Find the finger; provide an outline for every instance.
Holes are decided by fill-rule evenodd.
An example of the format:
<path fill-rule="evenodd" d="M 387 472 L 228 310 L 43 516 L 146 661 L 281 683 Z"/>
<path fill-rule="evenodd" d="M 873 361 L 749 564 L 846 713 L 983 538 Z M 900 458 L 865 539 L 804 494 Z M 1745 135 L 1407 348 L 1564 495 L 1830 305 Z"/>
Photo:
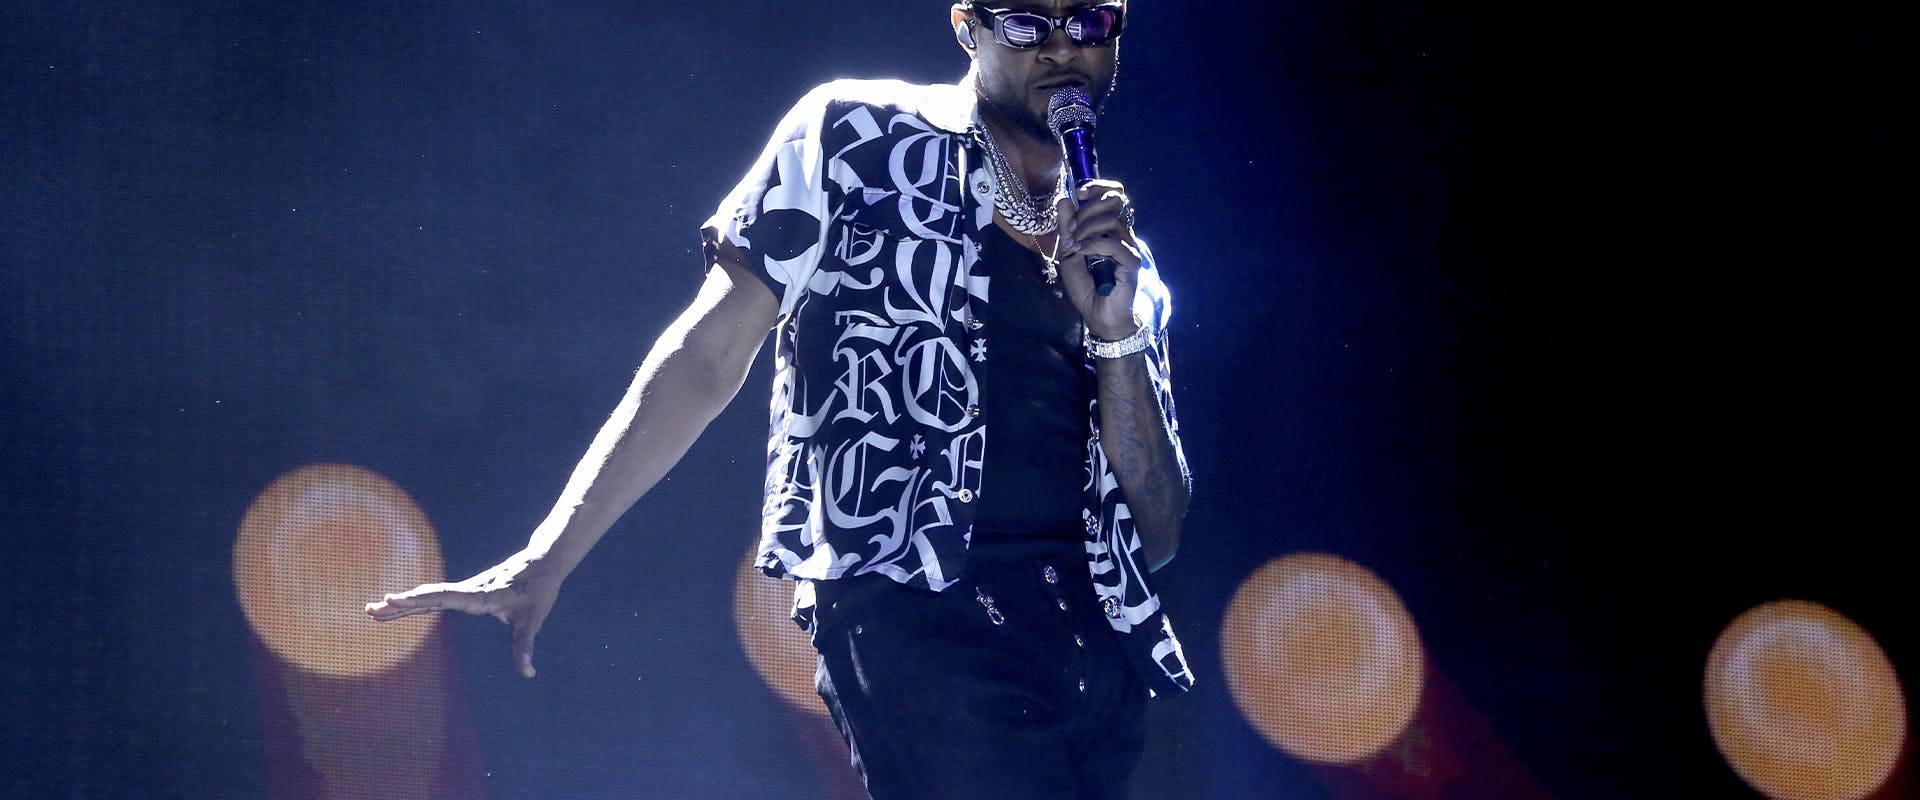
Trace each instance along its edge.
<path fill-rule="evenodd" d="M 1077 243 L 1072 255 L 1084 258 L 1096 256 L 1103 256 L 1115 260 L 1124 269 L 1137 270 L 1141 261 L 1140 251 L 1127 239 L 1115 236 L 1092 237 Z"/>
<path fill-rule="evenodd" d="M 1131 231 L 1123 214 L 1117 211 L 1113 213 L 1097 214 L 1082 214 L 1077 221 L 1076 228 L 1071 236 L 1072 243 L 1076 245 L 1102 238 L 1125 238 L 1130 235 Z"/>
<path fill-rule="evenodd" d="M 1077 224 L 1083 228 L 1091 221 L 1104 218 L 1124 219 L 1132 201 L 1124 192 L 1117 189 L 1098 191 L 1088 188 L 1080 198 L 1078 203 Z"/>
<path fill-rule="evenodd" d="M 1080 207 L 1068 197 L 1062 196 L 1056 202 L 1055 207 L 1057 224 L 1058 248 L 1063 250 L 1068 248 L 1072 240 L 1072 235 L 1077 224 L 1077 218 Z"/>
<path fill-rule="evenodd" d="M 526 678 L 534 678 L 537 673 L 532 661 L 535 636 L 543 625 L 545 614 L 537 612 L 514 626 L 513 645 L 513 655 L 515 664 L 522 676 Z"/>
<path fill-rule="evenodd" d="M 1076 189 L 1074 193 L 1076 198 L 1085 201 L 1109 193 L 1116 193 L 1124 194 L 1126 188 L 1119 182 L 1114 180 L 1102 178 L 1086 182 Z"/>
<path fill-rule="evenodd" d="M 1065 294 L 1071 299 L 1091 295 L 1095 288 L 1085 259 L 1078 255 L 1069 254 L 1058 258 L 1058 276 Z M 1080 308 L 1084 316 L 1086 308 Z M 1076 308 L 1081 305 L 1076 302 Z"/>
<path fill-rule="evenodd" d="M 1068 253 L 1073 252 L 1079 243 L 1104 236 L 1121 237 L 1131 236 L 1131 225 L 1127 215 L 1128 203 L 1123 195 L 1115 193 L 1084 202 L 1076 206 L 1063 199 L 1058 209 L 1061 238 L 1060 248 Z"/>
<path fill-rule="evenodd" d="M 472 612 L 477 610 L 471 595 L 455 584 L 439 583 L 423 585 L 401 593 L 388 594 L 380 601 L 369 603 L 365 607 L 368 614 L 381 621 L 427 612 L 450 609 Z"/>
<path fill-rule="evenodd" d="M 366 603 L 364 607 L 367 614 L 380 622 L 414 614 L 437 610 L 441 606 L 424 602 L 418 599 L 423 596 L 423 590 L 443 586 L 438 584 L 420 586 L 405 592 L 387 594 L 380 600 Z"/>
<path fill-rule="evenodd" d="M 409 616 L 424 614 L 438 613 L 441 609 L 437 607 L 409 608 L 401 608 L 383 605 L 379 603 L 368 603 L 365 607 L 367 614 L 377 622 L 385 622 Z"/>
<path fill-rule="evenodd" d="M 1096 185 L 1088 185 L 1077 192 L 1076 195 L 1082 216 L 1093 214 L 1115 213 L 1129 204 L 1130 200 L 1126 193 L 1117 186 L 1103 187 Z"/>

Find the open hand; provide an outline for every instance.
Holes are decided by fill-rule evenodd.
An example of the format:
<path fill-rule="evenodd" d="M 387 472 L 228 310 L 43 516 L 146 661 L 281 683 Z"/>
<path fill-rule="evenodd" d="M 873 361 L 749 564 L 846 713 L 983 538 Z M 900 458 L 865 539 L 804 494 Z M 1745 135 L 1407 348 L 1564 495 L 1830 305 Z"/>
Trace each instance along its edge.
<path fill-rule="evenodd" d="M 475 614 L 490 614 L 511 626 L 514 662 L 520 674 L 531 679 L 535 674 L 532 659 L 534 638 L 553 606 L 563 577 L 549 561 L 521 552 L 478 574 L 459 582 L 425 584 L 403 592 L 385 595 L 383 600 L 366 604 L 365 610 L 373 619 L 384 622 L 407 616 L 450 609 Z"/>

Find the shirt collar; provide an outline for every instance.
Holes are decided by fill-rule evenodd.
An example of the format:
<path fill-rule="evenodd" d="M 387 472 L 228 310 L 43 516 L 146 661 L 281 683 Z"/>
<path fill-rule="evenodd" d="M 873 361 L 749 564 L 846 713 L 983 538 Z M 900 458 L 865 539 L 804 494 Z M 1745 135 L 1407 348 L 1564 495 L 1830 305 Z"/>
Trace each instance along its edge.
<path fill-rule="evenodd" d="M 920 109 L 923 117 L 934 126 L 951 133 L 972 133 L 978 94 L 969 86 L 954 84 L 936 84 L 929 87 Z"/>

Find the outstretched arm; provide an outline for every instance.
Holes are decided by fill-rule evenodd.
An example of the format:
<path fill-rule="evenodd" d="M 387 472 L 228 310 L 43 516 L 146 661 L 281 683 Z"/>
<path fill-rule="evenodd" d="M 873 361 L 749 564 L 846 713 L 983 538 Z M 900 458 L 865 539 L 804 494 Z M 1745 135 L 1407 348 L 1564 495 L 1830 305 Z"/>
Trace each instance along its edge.
<path fill-rule="evenodd" d="M 697 297 L 655 342 L 626 392 L 581 459 L 548 516 L 533 531 L 527 547 L 497 565 L 461 582 L 423 585 L 367 605 L 367 612 L 378 621 L 445 609 L 496 616 L 512 626 L 515 663 L 524 676 L 533 677 L 533 639 L 551 609 L 561 583 L 620 516 L 665 475 L 738 391 L 778 311 L 774 295 L 745 268 L 740 252 L 723 241 Z"/>

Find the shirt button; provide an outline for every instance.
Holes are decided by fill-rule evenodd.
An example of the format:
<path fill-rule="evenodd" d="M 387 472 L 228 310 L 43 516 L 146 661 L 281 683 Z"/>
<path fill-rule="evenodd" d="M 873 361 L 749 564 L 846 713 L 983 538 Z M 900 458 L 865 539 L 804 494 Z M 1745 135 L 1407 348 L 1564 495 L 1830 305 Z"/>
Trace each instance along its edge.
<path fill-rule="evenodd" d="M 1084 648 L 1086 644 L 1084 637 L 1076 632 L 1073 637 L 1077 647 Z"/>
<path fill-rule="evenodd" d="M 1121 615 L 1121 610 L 1118 602 L 1114 597 L 1102 597 L 1102 605 L 1103 611 L 1107 617 L 1114 619 L 1119 619 Z"/>
<path fill-rule="evenodd" d="M 1078 680 L 1078 688 L 1081 693 L 1085 693 L 1087 689 L 1087 684 L 1086 679 L 1082 678 Z"/>
<path fill-rule="evenodd" d="M 984 326 L 984 322 L 977 318 L 968 320 L 968 327 L 973 330 L 979 330 Z"/>
<path fill-rule="evenodd" d="M 1063 599 L 1059 599 L 1056 604 L 1061 611 L 1069 611 L 1070 607 L 1067 601 Z"/>
<path fill-rule="evenodd" d="M 967 412 L 971 417 L 977 417 L 981 415 L 982 409 L 977 405 L 972 405 L 968 407 Z"/>
<path fill-rule="evenodd" d="M 1047 584 L 1057 584 L 1059 580 L 1057 572 L 1051 565 L 1045 565 L 1042 571 L 1043 578 Z"/>
<path fill-rule="evenodd" d="M 956 499 L 963 503 L 969 503 L 973 500 L 975 495 L 970 489 L 963 488 L 956 493 Z"/>

